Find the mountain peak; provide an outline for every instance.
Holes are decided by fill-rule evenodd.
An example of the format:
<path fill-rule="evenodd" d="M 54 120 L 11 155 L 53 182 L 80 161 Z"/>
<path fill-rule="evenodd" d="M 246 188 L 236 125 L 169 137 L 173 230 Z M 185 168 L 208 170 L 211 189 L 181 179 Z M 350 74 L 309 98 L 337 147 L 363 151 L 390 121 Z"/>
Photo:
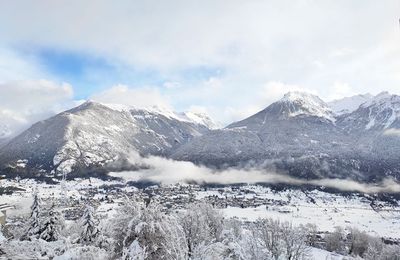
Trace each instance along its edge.
<path fill-rule="evenodd" d="M 364 94 L 361 94 L 357 95 L 334 100 L 329 102 L 328 104 L 331 108 L 337 115 L 341 115 L 350 113 L 356 110 L 364 103 L 369 101 L 374 98 L 374 96 L 368 93 Z"/>
<path fill-rule="evenodd" d="M 280 101 L 288 101 L 305 100 L 317 100 L 323 102 L 319 97 L 310 93 L 301 91 L 289 91 L 291 92 L 287 92 Z"/>
<path fill-rule="evenodd" d="M 363 107 L 369 107 L 373 105 L 380 105 L 400 107 L 400 96 L 393 94 L 388 93 L 390 92 L 385 91 L 378 94 L 372 98 L 368 101 L 361 105 Z"/>
<path fill-rule="evenodd" d="M 332 122 L 335 121 L 334 116 L 332 112 L 330 107 L 322 100 L 318 96 L 305 92 L 296 91 L 292 91 L 285 94 L 283 98 L 276 103 L 281 104 L 285 107 L 282 111 L 286 116 L 290 117 L 294 117 L 300 115 L 306 115 L 319 117 L 327 119 Z"/>
<path fill-rule="evenodd" d="M 386 98 L 392 96 L 388 91 L 383 91 L 379 93 L 374 97 L 378 99 Z"/>
<path fill-rule="evenodd" d="M 88 100 L 76 108 L 74 108 L 68 112 L 78 111 L 90 108 L 99 107 L 110 109 L 114 111 L 120 112 L 124 112 L 132 114 L 143 113 L 149 115 L 157 116 L 157 115 L 165 117 L 171 120 L 177 120 L 183 122 L 199 125 L 206 127 L 210 129 L 215 129 L 219 126 L 205 113 L 201 112 L 194 112 L 190 111 L 181 113 L 173 111 L 173 110 L 167 107 L 160 106 L 138 107 L 129 105 L 119 104 L 102 103 L 91 100 Z"/>
<path fill-rule="evenodd" d="M 353 112 L 345 116 L 345 121 L 347 124 L 351 123 L 351 128 L 358 126 L 354 129 L 371 130 L 375 130 L 379 131 L 392 127 L 398 127 L 400 124 L 400 96 L 392 94 L 388 92 L 382 92 L 375 96 L 374 96 L 367 101 L 362 104 Z"/>
<path fill-rule="evenodd" d="M 187 111 L 185 112 L 179 114 L 179 115 L 181 119 L 201 125 L 203 125 L 210 129 L 215 129 L 219 128 L 218 124 L 213 121 L 208 114 L 204 112 Z"/>

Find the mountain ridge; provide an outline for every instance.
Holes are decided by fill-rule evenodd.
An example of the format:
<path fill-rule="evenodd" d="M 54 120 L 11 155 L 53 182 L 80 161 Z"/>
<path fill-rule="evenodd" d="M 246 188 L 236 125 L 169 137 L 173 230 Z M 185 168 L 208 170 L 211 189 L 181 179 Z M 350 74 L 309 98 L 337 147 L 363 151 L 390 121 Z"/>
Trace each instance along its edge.
<path fill-rule="evenodd" d="M 78 170 L 95 166 L 104 167 L 111 163 L 122 161 L 128 157 L 132 150 L 142 155 L 150 154 L 164 156 L 170 153 L 173 149 L 192 138 L 209 131 L 208 127 L 193 122 L 185 121 L 157 112 L 146 109 L 139 109 L 117 110 L 97 102 L 89 101 L 79 106 L 56 115 L 48 119 L 39 122 L 10 141 L 0 149 L 0 164 L 4 167 L 15 169 L 19 160 L 25 160 L 28 168 L 32 168 L 41 171 L 52 171 L 56 174 L 65 174 Z"/>
<path fill-rule="evenodd" d="M 195 139 L 179 148 L 173 156 L 174 159 L 191 161 L 212 166 L 225 167 L 256 163 L 270 169 L 281 170 L 297 177 L 312 178 L 330 177 L 335 178 L 351 178 L 359 180 L 374 180 L 389 176 L 400 177 L 400 163 L 397 158 L 400 151 L 399 138 L 385 135 L 384 129 L 399 128 L 400 115 L 397 111 L 400 104 L 399 95 L 380 94 L 371 99 L 371 104 L 367 103 L 350 113 L 335 115 L 327 106 L 325 102 L 310 102 L 314 105 L 318 103 L 321 109 L 302 109 L 302 104 L 310 104 L 309 100 L 310 95 L 300 95 L 296 94 L 290 94 L 257 113 L 243 120 L 231 124 L 223 129 L 211 132 Z M 377 123 L 373 128 L 367 128 L 371 121 L 371 113 L 366 113 L 365 110 L 372 111 Z M 318 111 L 313 113 L 309 111 Z"/>
<path fill-rule="evenodd" d="M 252 166 L 283 172 L 301 178 L 347 178 L 372 181 L 389 176 L 400 178 L 400 163 L 398 159 L 400 141 L 397 135 L 384 134 L 387 129 L 400 129 L 400 96 L 382 93 L 361 104 L 357 109 L 351 112 L 336 114 L 331 107 L 317 96 L 301 92 L 289 92 L 281 99 L 255 114 L 221 129 L 214 129 L 210 117 L 198 114 L 178 113 L 162 108 L 140 108 L 87 101 L 79 106 L 37 123 L 30 128 L 0 147 L 0 166 L 3 171 L 22 172 L 34 169 L 36 173 L 68 174 L 87 170 L 94 166 L 105 169 L 110 165 L 124 164 L 132 150 L 143 156 L 153 155 L 192 162 L 218 168 Z"/>

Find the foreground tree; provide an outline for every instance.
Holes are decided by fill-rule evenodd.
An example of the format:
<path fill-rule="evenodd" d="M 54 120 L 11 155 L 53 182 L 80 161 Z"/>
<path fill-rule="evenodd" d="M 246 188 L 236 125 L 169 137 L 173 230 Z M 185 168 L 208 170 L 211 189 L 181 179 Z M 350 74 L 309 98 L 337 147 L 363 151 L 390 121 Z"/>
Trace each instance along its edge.
<path fill-rule="evenodd" d="M 200 245 L 203 249 L 212 244 L 217 242 L 221 242 L 221 236 L 223 228 L 223 217 L 220 212 L 214 209 L 211 205 L 204 203 L 197 203 L 189 206 L 189 210 L 186 211 L 180 219 L 180 222 L 183 228 L 186 240 L 186 245 L 188 249 L 188 254 L 190 258 Z"/>
<path fill-rule="evenodd" d="M 124 259 L 187 259 L 187 250 L 185 244 L 184 233 L 176 217 L 172 215 L 168 215 L 161 211 L 160 206 L 152 202 L 146 207 L 144 203 L 140 203 L 132 201 L 127 201 L 126 205 L 120 213 L 115 222 L 114 238 L 116 242 L 116 246 L 117 254 Z"/>
<path fill-rule="evenodd" d="M 6 240 L 6 239 L 3 234 L 2 230 L 2 226 L 0 223 L 0 245 L 1 243 L 1 242 Z"/>
<path fill-rule="evenodd" d="M 308 249 L 306 242 L 307 238 L 307 234 L 305 233 L 303 228 L 294 227 L 290 223 L 286 222 L 281 223 L 280 221 L 271 219 L 259 219 L 250 227 L 250 231 L 247 236 L 247 248 L 248 254 L 253 256 L 256 259 L 273 259 L 278 260 L 280 259 L 297 260 L 303 259 L 307 257 Z"/>
<path fill-rule="evenodd" d="M 335 231 L 325 236 L 326 244 L 326 249 L 329 251 L 339 253 L 346 253 L 345 246 L 345 242 L 344 244 L 345 239 L 345 235 L 344 230 L 342 227 L 335 227 Z"/>
<path fill-rule="evenodd" d="M 302 230 L 302 232 L 306 234 L 307 238 L 306 242 L 308 246 L 315 247 L 317 243 L 318 239 L 318 228 L 316 224 L 313 224 L 309 223 L 305 225 L 301 225 L 300 227 Z"/>
<path fill-rule="evenodd" d="M 93 215 L 94 211 L 92 207 L 88 205 L 85 209 L 80 221 L 82 229 L 80 236 L 79 242 L 82 244 L 86 244 L 87 245 L 92 243 L 95 242 L 98 237 L 100 233 L 99 229 L 97 227 L 96 221 Z"/>
<path fill-rule="evenodd" d="M 349 249 L 349 253 L 350 255 L 359 256 L 363 257 L 367 250 L 368 250 L 369 244 L 372 239 L 371 237 L 364 232 L 362 232 L 356 228 L 352 228 L 350 231 L 349 238 L 350 242 Z"/>
<path fill-rule="evenodd" d="M 57 241 L 60 237 L 60 232 L 61 226 L 60 221 L 61 223 L 60 217 L 59 217 L 57 212 L 54 210 L 54 206 L 52 206 L 48 213 L 48 217 L 44 223 L 40 233 L 40 238 L 48 242 L 55 241 Z"/>
<path fill-rule="evenodd" d="M 270 219 L 261 219 L 254 223 L 256 224 L 252 227 L 256 229 L 254 233 L 260 242 L 262 247 L 266 249 L 271 255 L 273 259 L 278 260 L 283 253 L 282 248 L 281 232 L 280 227 L 280 222 L 276 220 Z"/>
<path fill-rule="evenodd" d="M 29 240 L 33 238 L 38 238 L 40 234 L 41 228 L 40 218 L 41 208 L 41 202 L 37 188 L 36 188 L 33 195 L 33 202 L 31 206 L 31 211 L 30 216 L 28 222 L 28 227 L 26 233 L 22 236 L 22 240 Z"/>
<path fill-rule="evenodd" d="M 281 224 L 281 238 L 283 242 L 284 253 L 287 260 L 298 260 L 302 259 L 307 255 L 308 251 L 308 247 L 306 243 L 307 237 L 307 233 L 304 232 L 304 229 L 295 227 L 291 224 L 287 222 Z"/>

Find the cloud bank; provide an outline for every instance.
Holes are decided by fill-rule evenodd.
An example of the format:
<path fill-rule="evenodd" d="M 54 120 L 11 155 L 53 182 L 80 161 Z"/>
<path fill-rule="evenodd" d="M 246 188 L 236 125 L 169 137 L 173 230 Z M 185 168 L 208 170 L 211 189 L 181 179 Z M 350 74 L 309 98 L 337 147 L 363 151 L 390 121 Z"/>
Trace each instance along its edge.
<path fill-rule="evenodd" d="M 400 137 L 400 129 L 395 128 L 392 128 L 385 130 L 384 135 L 389 136 L 396 136 Z"/>
<path fill-rule="evenodd" d="M 146 108 L 156 106 L 166 108 L 172 108 L 168 101 L 168 97 L 162 95 L 158 89 L 153 87 L 135 88 L 130 88 L 125 85 L 116 85 L 99 93 L 95 94 L 90 97 L 92 100 L 104 103 L 119 104 L 137 107 L 142 108 Z"/>
<path fill-rule="evenodd" d="M 384 90 L 398 94 L 400 81 L 398 70 L 400 63 L 398 12 L 398 0 L 388 0 L 379 5 L 370 0 L 339 1 L 289 0 L 250 1 L 230 0 L 213 1 L 209 0 L 197 1 L 191 0 L 153 1 L 121 0 L 117 5 L 105 0 L 93 1 L 24 1 L 16 0 L 3 3 L 0 10 L 0 77 L 2 81 L 26 79 L 30 80 L 38 77 L 66 81 L 64 72 L 61 76 L 45 70 L 40 62 L 31 59 L 36 50 L 49 49 L 64 53 L 73 53 L 74 57 L 88 56 L 105 60 L 106 69 L 82 68 L 99 81 L 93 81 L 105 87 L 118 84 L 140 87 L 156 82 L 158 90 L 167 96 L 176 110 L 185 110 L 192 105 L 206 107 L 216 119 L 225 123 L 242 118 L 267 106 L 275 94 L 275 87 L 271 87 L 271 82 L 283 82 L 281 92 L 287 92 L 294 84 L 310 90 L 325 99 L 335 99 L 349 95 L 368 92 L 375 94 Z M 139 80 L 129 80 L 139 71 Z M 80 82 L 82 88 L 90 87 Z M 59 67 L 64 68 L 62 61 Z"/>
<path fill-rule="evenodd" d="M 0 127 L 5 129 L 3 137 L 9 137 L 18 133 L 37 121 L 45 119 L 59 112 L 77 105 L 77 102 L 73 100 L 73 89 L 68 83 L 61 83 L 61 84 L 45 80 L 24 80 L 22 81 L 15 81 L 3 83 L 0 83 Z"/>
<path fill-rule="evenodd" d="M 344 191 L 355 191 L 365 193 L 379 193 L 383 192 L 400 193 L 400 184 L 391 179 L 387 179 L 375 185 L 371 184 L 367 184 L 345 179 L 330 179 L 308 180 L 300 179 L 285 175 L 256 169 L 235 169 L 233 168 L 221 171 L 217 171 L 203 166 L 198 166 L 190 162 L 172 160 L 154 156 L 143 158 L 137 155 L 133 154 L 129 160 L 136 163 L 140 162 L 151 167 L 149 169 L 137 171 L 117 172 L 110 173 L 110 176 L 121 177 L 128 181 L 150 181 L 163 184 L 186 183 L 206 183 L 229 184 L 245 183 L 250 184 L 260 183 L 279 184 L 286 184 L 298 186 L 303 185 L 308 185 L 328 187 Z"/>

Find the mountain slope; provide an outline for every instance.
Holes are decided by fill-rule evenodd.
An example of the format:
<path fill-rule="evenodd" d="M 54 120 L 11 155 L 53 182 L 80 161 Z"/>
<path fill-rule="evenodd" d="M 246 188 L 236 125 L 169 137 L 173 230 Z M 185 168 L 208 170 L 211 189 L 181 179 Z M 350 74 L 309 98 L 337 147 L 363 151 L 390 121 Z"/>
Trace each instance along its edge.
<path fill-rule="evenodd" d="M 326 103 L 316 96 L 307 93 L 297 92 L 289 92 L 280 100 L 272 104 L 265 109 L 250 117 L 238 122 L 231 124 L 226 128 L 245 127 L 251 130 L 258 130 L 264 127 L 269 121 L 280 121 L 297 119 L 302 118 L 312 118 L 318 121 L 323 121 L 326 123 L 331 123 L 335 121 L 333 113 Z"/>
<path fill-rule="evenodd" d="M 140 109 L 118 106 L 107 105 L 93 102 L 86 102 L 80 106 L 57 115 L 47 120 L 39 122 L 13 139 L 6 145 L 0 149 L 0 166 L 14 169 L 18 168 L 19 162 L 24 162 L 23 167 L 30 169 L 49 171 L 54 170 L 58 174 L 70 172 L 96 166 L 103 166 L 122 161 L 133 151 L 143 155 L 149 154 L 166 156 L 179 146 L 187 142 L 192 138 L 208 131 L 207 126 L 188 120 L 183 120 L 170 111 L 163 111 L 155 109 Z"/>
<path fill-rule="evenodd" d="M 336 100 L 327 103 L 332 110 L 337 115 L 341 115 L 345 114 L 350 113 L 358 109 L 360 105 L 373 99 L 375 97 L 370 94 L 365 94 L 361 95 L 357 95 Z"/>
<path fill-rule="evenodd" d="M 370 100 L 360 105 L 359 108 L 349 115 L 347 115 L 340 117 L 339 123 L 345 128 L 350 131 L 376 130 L 380 131 L 380 130 L 389 128 L 399 126 L 400 110 L 400 96 L 392 95 L 387 92 L 382 92 Z"/>
<path fill-rule="evenodd" d="M 329 105 L 316 96 L 299 92 L 286 93 L 283 98 L 250 117 L 230 125 L 223 129 L 211 130 L 213 123 L 207 116 L 193 113 L 178 113 L 158 108 L 144 109 L 115 105 L 87 102 L 75 108 L 38 123 L 0 147 L 0 170 L 4 172 L 35 174 L 42 172 L 58 174 L 69 173 L 89 172 L 93 169 L 105 171 L 126 169 L 126 159 L 136 152 L 143 156 L 150 155 L 157 155 L 179 160 L 184 160 L 219 168 L 232 166 L 243 167 L 260 167 L 275 171 L 281 171 L 300 178 L 349 178 L 362 181 L 377 181 L 389 176 L 400 179 L 400 96 L 382 93 L 361 104 L 355 111 L 349 113 L 335 114 Z"/>
<path fill-rule="evenodd" d="M 360 153 L 366 153 L 371 155 L 369 157 L 381 158 L 384 160 L 390 160 L 397 161 L 400 150 L 400 139 L 398 136 L 387 134 L 388 130 L 395 129 L 400 129 L 400 96 L 396 95 L 392 95 L 386 92 L 382 92 L 369 101 L 364 103 L 356 110 L 350 114 L 338 117 L 337 124 L 344 130 L 345 134 L 351 135 Z"/>
<path fill-rule="evenodd" d="M 398 128 L 400 116 L 399 112 L 400 102 L 397 95 L 379 95 L 362 105 L 354 112 L 341 115 L 334 114 L 326 103 L 313 95 L 302 93 L 288 93 L 280 100 L 272 104 L 265 109 L 248 118 L 230 125 L 224 129 L 211 132 L 198 138 L 179 148 L 173 157 L 179 160 L 187 160 L 218 167 L 254 164 L 275 170 L 281 170 L 297 177 L 314 178 L 329 177 L 368 180 L 380 179 L 386 176 L 400 176 L 400 163 L 398 159 L 400 152 L 400 137 L 384 134 L 387 129 Z"/>
<path fill-rule="evenodd" d="M 340 132 L 335 125 L 334 115 L 326 103 L 317 97 L 306 93 L 292 92 L 287 94 L 280 100 L 272 104 L 265 109 L 246 119 L 232 124 L 221 130 L 213 131 L 192 141 L 188 144 L 180 147 L 173 156 L 177 159 L 193 161 L 219 167 L 226 165 L 239 165 L 247 163 L 265 164 L 266 160 L 272 160 L 272 164 L 281 163 L 286 159 L 290 161 L 294 157 L 305 159 L 316 160 L 336 151 L 332 148 L 342 145 L 346 146 L 339 137 Z M 302 177 L 314 177 L 318 175 L 323 175 L 327 173 L 308 173 L 306 168 L 296 173 Z"/>

